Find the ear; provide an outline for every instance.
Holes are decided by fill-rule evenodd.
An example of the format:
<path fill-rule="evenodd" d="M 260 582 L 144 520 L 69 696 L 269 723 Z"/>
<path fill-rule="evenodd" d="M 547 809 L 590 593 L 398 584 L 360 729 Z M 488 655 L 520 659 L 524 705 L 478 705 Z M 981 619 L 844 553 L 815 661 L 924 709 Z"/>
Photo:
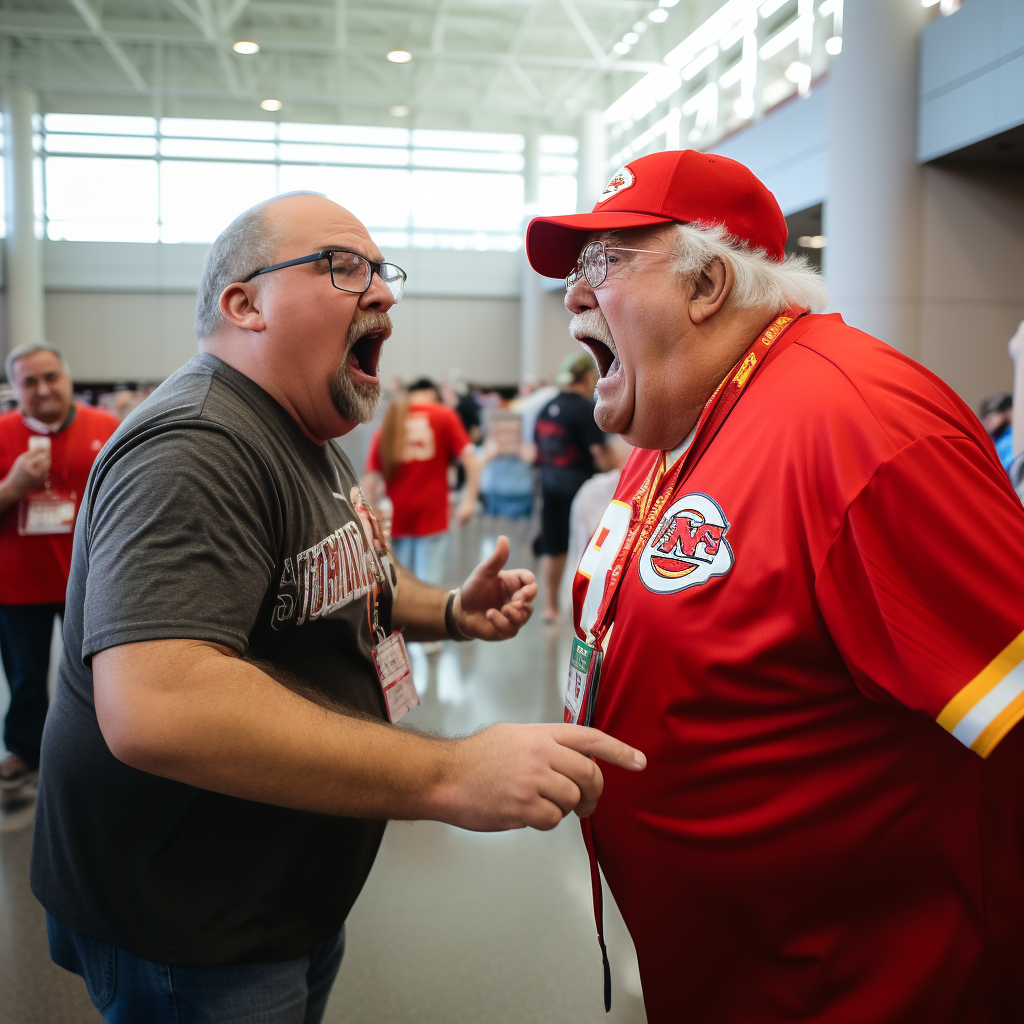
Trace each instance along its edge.
<path fill-rule="evenodd" d="M 694 282 L 689 304 L 690 321 L 694 324 L 699 324 L 708 319 L 720 310 L 730 294 L 735 281 L 735 274 L 730 264 L 716 257 L 706 269 L 700 273 Z"/>
<path fill-rule="evenodd" d="M 257 287 L 250 282 L 235 282 L 225 287 L 220 297 L 220 310 L 223 317 L 232 325 L 249 331 L 263 331 L 267 326 L 259 307 Z"/>

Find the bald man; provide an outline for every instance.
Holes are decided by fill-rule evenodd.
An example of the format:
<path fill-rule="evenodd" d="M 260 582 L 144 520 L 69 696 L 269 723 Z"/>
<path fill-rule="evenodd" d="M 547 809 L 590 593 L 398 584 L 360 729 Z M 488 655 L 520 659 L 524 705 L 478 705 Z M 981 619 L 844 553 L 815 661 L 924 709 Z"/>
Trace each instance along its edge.
<path fill-rule="evenodd" d="M 96 464 L 77 523 L 59 683 L 44 737 L 32 870 L 33 890 L 47 910 L 51 952 L 56 963 L 84 976 L 90 997 L 107 1021 L 319 1022 L 343 951 L 345 918 L 366 879 L 388 818 L 440 820 L 469 829 L 552 828 L 567 812 L 591 813 L 604 783 L 592 755 L 638 769 L 643 755 L 595 730 L 563 725 L 492 726 L 460 741 L 429 737 L 390 724 L 416 703 L 398 628 L 410 639 L 506 639 L 528 620 L 537 588 L 531 572 L 503 569 L 509 550 L 506 538 L 456 592 L 429 587 L 395 564 L 358 491 L 355 471 L 333 439 L 374 416 L 379 402 L 379 352 L 392 331 L 388 311 L 402 296 L 405 273 L 385 260 L 362 224 L 347 211 L 315 194 L 292 194 L 254 208 L 237 218 L 214 243 L 204 267 L 194 324 L 201 352 L 168 380 L 117 432 Z"/>

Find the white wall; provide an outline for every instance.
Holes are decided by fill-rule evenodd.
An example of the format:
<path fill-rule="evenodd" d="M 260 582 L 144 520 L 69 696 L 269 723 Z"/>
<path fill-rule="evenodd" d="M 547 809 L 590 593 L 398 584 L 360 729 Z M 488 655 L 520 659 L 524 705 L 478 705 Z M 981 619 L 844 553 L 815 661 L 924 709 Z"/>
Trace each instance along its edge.
<path fill-rule="evenodd" d="M 998 390 L 1013 390 L 1013 371 L 1006 345 L 1024 315 L 1024 196 L 1019 169 L 964 165 L 957 167 L 929 165 L 923 168 L 921 313 L 918 359 L 951 385 L 975 410 L 982 398 Z"/>
<path fill-rule="evenodd" d="M 77 379 L 98 381 L 122 379 L 158 380 L 168 376 L 197 351 L 192 329 L 195 295 L 207 246 L 71 242 L 46 242 L 46 317 L 48 338 L 64 350 Z M 470 380 L 496 384 L 514 384 L 519 374 L 519 253 L 403 249 L 386 254 L 410 274 L 404 299 L 392 312 L 396 332 L 385 348 L 382 369 L 385 379 L 396 375 L 406 380 L 422 375 L 440 376 L 457 367 Z M 555 369 L 572 342 L 565 333 L 566 314 L 557 307 L 561 299 L 546 295 L 544 349 Z"/>
<path fill-rule="evenodd" d="M 63 350 L 77 380 L 106 381 L 119 379 L 160 380 L 172 373 L 198 351 L 192 329 L 195 295 L 189 293 L 50 291 L 46 297 L 47 338 Z M 385 380 L 395 374 L 406 380 L 423 374 L 438 376 L 458 367 L 467 378 L 488 383 L 513 383 L 518 378 L 519 306 L 517 299 L 423 297 L 409 296 L 391 311 L 396 330 L 384 349 L 382 372 Z"/>

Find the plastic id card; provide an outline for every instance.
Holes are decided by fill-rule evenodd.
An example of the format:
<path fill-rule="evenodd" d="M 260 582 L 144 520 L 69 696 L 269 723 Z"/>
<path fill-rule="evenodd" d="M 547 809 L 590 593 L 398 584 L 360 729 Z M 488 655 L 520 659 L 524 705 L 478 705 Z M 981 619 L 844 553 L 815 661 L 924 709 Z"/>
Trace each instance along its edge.
<path fill-rule="evenodd" d="M 569 673 L 564 702 L 565 706 L 564 721 L 573 724 L 590 725 L 597 694 L 602 658 L 602 652 L 574 636 L 570 660 Z"/>
<path fill-rule="evenodd" d="M 421 704 L 414 685 L 409 657 L 403 636 L 396 631 L 373 647 L 373 660 L 385 698 L 390 722 L 394 723 L 398 721 L 414 707 Z"/>
<path fill-rule="evenodd" d="M 71 533 L 74 527 L 76 507 L 76 493 L 72 491 L 60 491 L 49 489 L 28 495 L 19 502 L 18 519 L 18 533 L 23 536 L 32 535 L 66 534 Z"/>

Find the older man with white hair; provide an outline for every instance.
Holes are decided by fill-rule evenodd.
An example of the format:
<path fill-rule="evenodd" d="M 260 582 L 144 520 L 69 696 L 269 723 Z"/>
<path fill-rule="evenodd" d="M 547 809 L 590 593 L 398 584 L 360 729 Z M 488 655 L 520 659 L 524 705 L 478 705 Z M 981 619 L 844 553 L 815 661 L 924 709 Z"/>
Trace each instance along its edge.
<path fill-rule="evenodd" d="M 18 399 L 18 409 L 0 416 L 0 652 L 11 695 L 4 723 L 5 756 L 0 763 L 0 790 L 18 799 L 37 779 L 41 743 L 48 702 L 47 688 L 54 618 L 62 617 L 71 562 L 73 529 L 90 469 L 104 443 L 118 427 L 118 421 L 106 411 L 74 403 L 72 381 L 59 348 L 44 341 L 17 346 L 6 357 L 4 369 Z"/>
<path fill-rule="evenodd" d="M 402 296 L 405 273 L 385 259 L 354 215 L 317 194 L 292 194 L 256 207 L 237 218 L 214 243 L 204 268 L 194 323 L 201 353 L 165 382 L 122 426 L 96 464 L 76 534 L 59 687 L 46 728 L 32 867 L 32 888 L 47 910 L 51 952 L 56 962 L 84 976 L 92 1001 L 108 1021 L 313 1024 L 320 1020 L 343 952 L 345 919 L 370 870 L 388 818 L 442 820 L 468 829 L 551 828 L 570 810 L 590 814 L 603 782 L 592 755 L 640 769 L 643 756 L 597 731 L 564 725 L 499 725 L 454 741 L 392 727 L 417 702 L 402 639 L 502 639 L 514 635 L 530 614 L 537 586 L 527 570 L 505 570 L 507 538 L 456 592 L 427 586 L 396 565 L 358 490 L 356 473 L 333 439 L 374 416 L 379 401 L 378 356 L 392 329 L 388 311 Z"/>
<path fill-rule="evenodd" d="M 575 574 L 575 634 L 565 716 L 643 747 L 650 763 L 641 777 L 610 769 L 601 805 L 584 824 L 600 925 L 600 865 L 636 943 L 649 1020 L 904 1024 L 1024 1020 L 1024 992 L 1018 980 L 1024 940 L 1024 730 L 1015 727 L 1024 714 L 1024 512 L 978 419 L 942 381 L 894 349 L 826 314 L 826 288 L 798 257 L 785 257 L 786 223 L 773 195 L 743 166 L 720 156 L 679 150 L 639 158 L 615 175 L 590 214 L 533 220 L 526 236 L 531 265 L 546 276 L 566 275 L 571 332 L 599 361 L 596 422 L 638 447 Z"/>

